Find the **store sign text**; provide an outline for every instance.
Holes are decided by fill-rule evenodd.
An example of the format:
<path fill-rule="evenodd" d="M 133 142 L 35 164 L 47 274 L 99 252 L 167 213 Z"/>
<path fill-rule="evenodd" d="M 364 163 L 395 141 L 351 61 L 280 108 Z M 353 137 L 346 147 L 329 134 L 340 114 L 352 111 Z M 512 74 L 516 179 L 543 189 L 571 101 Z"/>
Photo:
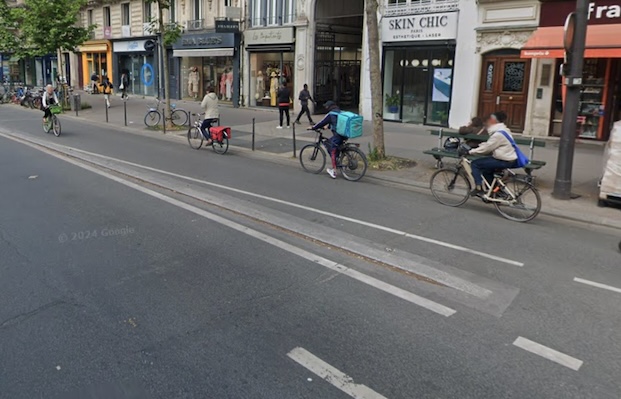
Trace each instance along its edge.
<path fill-rule="evenodd" d="M 223 41 L 221 36 L 213 36 L 211 37 L 190 37 L 181 39 L 181 45 L 185 47 L 213 46 L 221 45 Z"/>
<path fill-rule="evenodd" d="M 270 28 L 266 29 L 249 30 L 245 32 L 245 43 L 248 45 L 275 44 L 286 43 L 292 43 L 294 40 L 293 28 Z"/>
<path fill-rule="evenodd" d="M 621 5 L 613 5 L 605 6 L 607 5 L 597 6 L 592 1 L 589 5 L 589 10 L 588 19 L 603 19 L 601 18 L 608 19 L 621 18 Z"/>
<path fill-rule="evenodd" d="M 399 41 L 410 41 L 436 39 L 455 39 L 457 34 L 457 12 L 448 13 L 417 15 L 413 16 L 385 18 L 382 22 L 382 40 L 386 42 Z"/>

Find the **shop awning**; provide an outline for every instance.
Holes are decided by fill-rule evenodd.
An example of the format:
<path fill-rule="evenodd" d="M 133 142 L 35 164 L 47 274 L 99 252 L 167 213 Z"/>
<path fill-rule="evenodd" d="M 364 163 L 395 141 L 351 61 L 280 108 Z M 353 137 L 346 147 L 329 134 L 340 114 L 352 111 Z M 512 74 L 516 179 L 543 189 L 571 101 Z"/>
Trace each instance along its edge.
<path fill-rule="evenodd" d="M 101 52 L 107 52 L 108 50 L 108 44 L 106 43 L 97 43 L 91 44 L 85 43 L 85 44 L 78 47 L 78 52 L 88 52 L 86 53 L 94 52 L 92 53 Z"/>
<path fill-rule="evenodd" d="M 218 48 L 216 49 L 198 49 L 176 50 L 173 51 L 173 57 L 206 57 L 229 56 L 234 56 L 234 48 Z"/>
<path fill-rule="evenodd" d="M 619 31 L 619 25 L 608 25 L 594 25 L 588 26 L 587 31 L 585 54 L 585 58 L 621 58 L 621 35 Z M 563 43 L 564 29 L 561 25 L 557 27 L 540 27 L 535 31 L 521 50 L 521 58 L 563 58 L 564 54 Z"/>

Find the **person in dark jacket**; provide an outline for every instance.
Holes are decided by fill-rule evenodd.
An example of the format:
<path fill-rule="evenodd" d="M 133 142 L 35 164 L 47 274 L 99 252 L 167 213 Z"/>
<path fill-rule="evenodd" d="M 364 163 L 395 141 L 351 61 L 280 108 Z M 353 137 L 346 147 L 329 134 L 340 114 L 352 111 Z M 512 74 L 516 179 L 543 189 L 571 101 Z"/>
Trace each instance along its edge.
<path fill-rule="evenodd" d="M 302 107 L 300 112 L 297 117 L 295 123 L 300 124 L 300 119 L 302 115 L 306 114 L 311 125 L 314 125 L 308 105 L 309 100 L 315 103 L 308 89 L 308 85 L 304 83 L 304 89 L 300 92 L 299 97 L 300 102 Z"/>
<path fill-rule="evenodd" d="M 289 110 L 291 99 L 291 94 L 289 89 L 287 88 L 284 82 L 279 89 L 277 93 L 277 100 L 279 111 L 279 115 L 280 121 L 278 129 L 283 129 L 283 116 L 287 115 L 286 116 L 287 128 L 290 128 L 290 115 Z"/>
<path fill-rule="evenodd" d="M 325 144 L 327 150 L 330 155 L 332 163 L 332 168 L 327 168 L 326 171 L 330 176 L 331 178 L 335 179 L 336 177 L 337 162 L 336 161 L 339 155 L 339 148 L 343 143 L 347 139 L 341 136 L 336 132 L 336 128 L 338 120 L 338 115 L 341 111 L 337 104 L 333 101 L 327 101 L 323 106 L 329 111 L 322 120 L 313 126 L 309 127 L 308 130 L 318 130 L 324 128 L 329 128 L 332 132 L 332 136 Z"/>
<path fill-rule="evenodd" d="M 462 135 L 479 135 L 483 136 L 481 140 L 471 139 L 467 140 L 466 144 L 473 148 L 477 148 L 481 142 L 484 142 L 488 136 L 488 133 L 483 123 L 482 118 L 478 117 L 474 117 L 468 125 L 460 127 L 458 132 Z"/>

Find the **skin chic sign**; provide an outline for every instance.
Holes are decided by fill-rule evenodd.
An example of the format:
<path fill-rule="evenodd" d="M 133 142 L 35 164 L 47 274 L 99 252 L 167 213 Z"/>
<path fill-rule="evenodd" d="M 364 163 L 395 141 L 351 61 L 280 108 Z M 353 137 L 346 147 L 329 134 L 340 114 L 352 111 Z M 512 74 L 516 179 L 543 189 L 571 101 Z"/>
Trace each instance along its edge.
<path fill-rule="evenodd" d="M 382 19 L 382 41 L 387 42 L 430 40 L 446 40 L 455 39 L 457 35 L 457 30 L 458 12 L 451 12 L 449 13 L 439 13 L 392 17 Z"/>

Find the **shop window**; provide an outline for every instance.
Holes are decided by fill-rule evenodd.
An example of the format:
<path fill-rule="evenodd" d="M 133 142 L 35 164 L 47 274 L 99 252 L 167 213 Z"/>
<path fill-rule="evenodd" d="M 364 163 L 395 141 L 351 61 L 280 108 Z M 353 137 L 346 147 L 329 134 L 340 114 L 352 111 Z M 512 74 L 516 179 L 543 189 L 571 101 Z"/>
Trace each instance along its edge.
<path fill-rule="evenodd" d="M 293 82 L 294 78 L 293 73 L 294 55 L 290 52 L 282 53 L 255 53 L 250 55 L 251 82 L 250 91 L 251 105 L 270 107 L 277 107 L 276 96 L 278 88 L 281 83 L 287 85 L 292 92 L 292 99 L 297 99 L 297 93 L 293 93 Z"/>
<path fill-rule="evenodd" d="M 235 88 L 233 84 L 234 80 L 233 61 L 233 57 L 186 57 L 182 59 L 182 97 L 202 99 L 205 94 L 207 87 L 212 87 L 221 102 L 232 102 Z"/>
<path fill-rule="evenodd" d="M 103 8 L 103 21 L 104 27 L 110 27 L 111 25 L 111 14 L 110 7 L 108 6 L 104 7 Z"/>
<path fill-rule="evenodd" d="M 505 72 L 503 82 L 503 92 L 522 92 L 523 90 L 525 76 L 526 66 L 526 62 L 507 62 L 505 65 Z"/>

